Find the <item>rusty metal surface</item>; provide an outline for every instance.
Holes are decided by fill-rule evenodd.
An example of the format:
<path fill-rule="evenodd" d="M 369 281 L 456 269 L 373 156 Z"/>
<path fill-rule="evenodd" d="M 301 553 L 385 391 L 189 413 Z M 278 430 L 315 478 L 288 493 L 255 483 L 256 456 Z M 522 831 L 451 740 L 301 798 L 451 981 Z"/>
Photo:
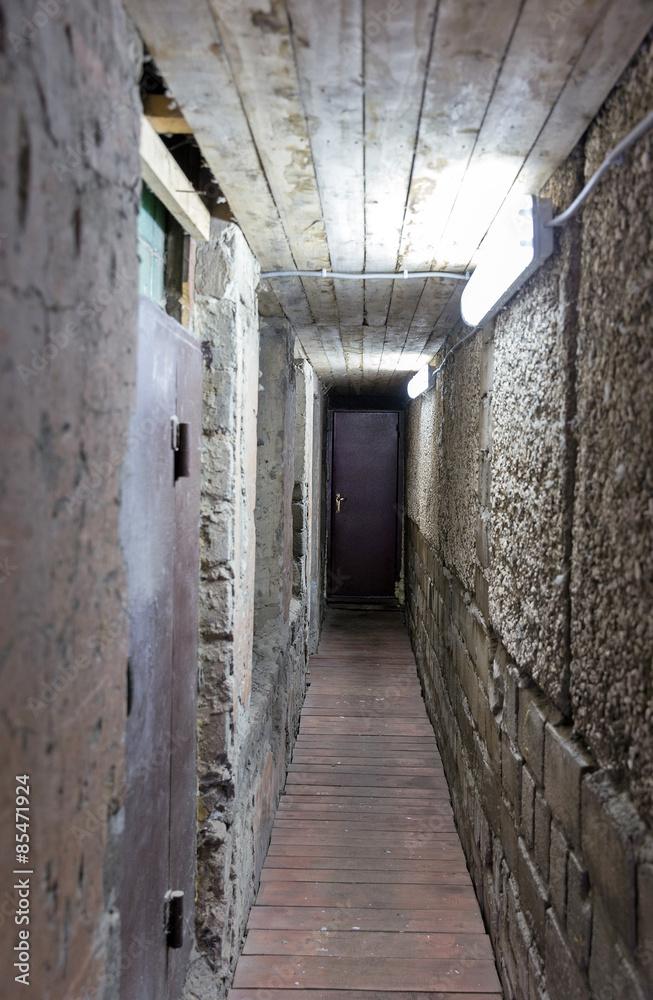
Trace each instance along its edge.
<path fill-rule="evenodd" d="M 192 939 L 186 932 L 184 947 L 170 952 L 165 931 L 167 890 L 185 891 L 185 925 L 193 919 L 195 835 L 195 722 L 198 576 L 201 397 L 200 351 L 181 327 L 148 301 L 140 300 L 136 408 L 131 422 L 128 455 L 123 482 L 121 537 L 128 568 L 130 631 L 129 682 L 130 697 L 126 731 L 127 779 L 121 901 L 122 972 L 120 996 L 126 1000 L 178 1000 Z M 189 422 L 195 447 L 191 450 L 191 476 L 175 481 L 171 426 L 173 414 Z"/>
<path fill-rule="evenodd" d="M 395 411 L 343 411 L 332 412 L 331 435 L 332 447 L 328 592 L 331 597 L 394 597 L 398 568 L 398 535 L 400 503 L 400 415 Z M 342 498 L 339 512 L 336 498 L 339 493 Z"/>

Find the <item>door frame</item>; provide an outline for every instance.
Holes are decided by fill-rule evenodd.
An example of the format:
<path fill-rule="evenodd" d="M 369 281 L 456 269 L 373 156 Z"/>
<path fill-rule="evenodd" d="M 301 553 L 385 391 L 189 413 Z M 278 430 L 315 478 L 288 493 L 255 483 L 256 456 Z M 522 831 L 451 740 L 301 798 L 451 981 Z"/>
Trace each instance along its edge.
<path fill-rule="evenodd" d="M 328 413 L 327 444 L 327 477 L 326 491 L 327 513 L 327 551 L 325 581 L 325 598 L 340 603 L 388 603 L 389 597 L 367 597 L 330 595 L 330 572 L 332 561 L 333 527 L 334 517 L 333 486 L 334 451 L 335 445 L 334 420 L 336 412 L 356 412 L 360 413 L 383 412 L 396 412 L 398 417 L 397 474 L 397 523 L 395 558 L 395 583 L 400 582 L 402 566 L 404 518 L 403 519 L 404 499 L 403 493 L 404 479 L 404 408 L 402 404 L 388 405 L 368 405 L 361 399 L 350 404 L 330 405 Z"/>

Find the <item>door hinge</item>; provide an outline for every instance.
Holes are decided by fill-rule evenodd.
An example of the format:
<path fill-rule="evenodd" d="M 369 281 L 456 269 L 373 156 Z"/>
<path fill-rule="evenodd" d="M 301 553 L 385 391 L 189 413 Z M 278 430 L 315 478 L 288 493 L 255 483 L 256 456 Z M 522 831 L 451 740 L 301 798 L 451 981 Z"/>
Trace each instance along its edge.
<path fill-rule="evenodd" d="M 180 890 L 169 890 L 165 896 L 165 903 L 166 913 L 165 918 L 166 938 L 168 947 L 172 949 L 178 949 L 183 947 L 184 935 L 184 892 Z"/>
<path fill-rule="evenodd" d="M 174 454 L 174 480 L 181 478 L 190 476 L 190 424 L 179 421 L 178 417 L 175 415 L 171 417 L 171 444 Z"/>

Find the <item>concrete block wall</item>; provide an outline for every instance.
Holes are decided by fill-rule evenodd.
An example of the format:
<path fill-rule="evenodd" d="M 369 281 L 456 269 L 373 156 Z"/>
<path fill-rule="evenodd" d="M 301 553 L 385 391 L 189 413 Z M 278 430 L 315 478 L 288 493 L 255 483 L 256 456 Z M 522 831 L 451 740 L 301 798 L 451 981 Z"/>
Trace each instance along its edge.
<path fill-rule="evenodd" d="M 494 944 L 506 997 L 522 1000 L 607 1000 L 653 996 L 652 809 L 650 667 L 653 651 L 653 523 L 649 515 L 653 458 L 653 406 L 650 242 L 652 230 L 649 135 L 602 184 L 580 218 L 557 234 L 555 254 L 489 326 L 449 360 L 437 387 L 410 405 L 407 422 L 407 612 L 425 697 L 442 752 L 460 832 L 484 916 Z M 617 86 L 584 140 L 544 189 L 558 211 L 567 206 L 612 147 L 644 115 L 653 102 L 653 60 L 648 42 Z"/>
<path fill-rule="evenodd" d="M 258 390 L 258 317 L 255 291 L 259 270 L 238 228 L 213 219 L 210 242 L 197 248 L 194 321 L 204 358 L 200 579 L 200 614 L 198 732 L 198 884 L 196 922 L 198 949 L 207 956 L 206 966 L 201 960 L 192 966 L 194 978 L 228 966 L 233 959 L 230 912 L 244 905 L 237 897 L 243 890 L 230 876 L 233 866 L 239 863 L 239 843 L 242 837 L 235 790 L 242 764 L 240 752 L 251 698 L 255 539 L 254 514 L 256 491 L 256 421 Z M 252 862 L 244 870 L 244 893 L 248 892 Z"/>
<path fill-rule="evenodd" d="M 1 2 L 0 79 L 4 96 L 0 108 L 3 154 L 0 164 L 0 292 L 3 314 L 0 338 L 0 394 L 5 431 L 0 485 L 3 525 L 0 555 L 3 731 L 1 839 L 5 861 L 0 899 L 0 944 L 4 994 L 56 998 L 114 997 L 120 960 L 120 832 L 123 815 L 127 653 L 126 578 L 119 538 L 120 478 L 134 396 L 137 317 L 136 225 L 140 187 L 138 78 L 141 52 L 117 0 L 53 2 L 32 6 Z M 29 775 L 29 865 L 11 864 L 16 839 L 14 775 Z M 29 869 L 29 924 L 15 924 L 18 895 L 11 869 Z M 29 931 L 29 974 L 16 984 L 18 928 Z"/>
<path fill-rule="evenodd" d="M 309 653 L 317 649 L 323 608 L 322 581 L 323 549 L 321 511 L 323 474 L 324 394 L 318 377 L 306 359 L 301 358 L 295 361 L 296 383 L 296 405 L 294 483 L 292 506 L 293 528 L 293 596 L 300 601 L 307 594 L 309 623 Z"/>
<path fill-rule="evenodd" d="M 314 393 L 321 398 L 319 383 L 307 362 L 296 376 L 293 354 L 294 334 L 287 321 L 276 317 L 259 321 L 257 295 L 259 269 L 238 227 L 213 219 L 211 241 L 196 251 L 195 326 L 204 354 L 203 476 L 201 526 L 198 868 L 196 943 L 183 995 L 191 1000 L 225 996 L 235 967 L 258 882 L 297 727 L 304 694 L 309 638 L 311 539 L 306 518 L 313 508 L 314 450 L 322 447 L 313 425 Z M 294 564 L 293 493 L 301 494 L 304 523 L 299 570 Z"/>

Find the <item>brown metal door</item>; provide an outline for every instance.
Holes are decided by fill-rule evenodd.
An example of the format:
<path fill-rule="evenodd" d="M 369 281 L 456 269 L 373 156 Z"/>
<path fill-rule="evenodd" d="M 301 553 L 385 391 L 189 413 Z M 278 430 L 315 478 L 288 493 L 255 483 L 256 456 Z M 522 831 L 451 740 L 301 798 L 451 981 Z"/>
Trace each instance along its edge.
<path fill-rule="evenodd" d="M 197 797 L 196 745 L 197 719 L 197 663 L 200 541 L 199 522 L 201 476 L 202 378 L 201 354 L 197 340 L 178 332 L 177 411 L 180 428 L 180 448 L 185 454 L 179 456 L 175 489 L 174 619 L 171 730 L 170 865 L 169 880 L 170 888 L 184 891 L 184 943 L 182 948 L 168 951 L 169 1000 L 176 1000 L 181 994 L 194 934 L 194 915 Z"/>
<path fill-rule="evenodd" d="M 401 517 L 401 450 L 400 446 L 401 414 L 396 411 L 357 411 L 333 411 L 331 429 L 330 527 L 328 591 L 330 597 L 386 598 L 394 597 L 399 567 L 398 559 Z"/>
<path fill-rule="evenodd" d="M 128 570 L 130 633 L 126 738 L 126 787 L 121 900 L 121 997 L 125 1000 L 177 1000 L 180 994 L 192 937 L 194 886 L 196 791 L 196 694 L 201 402 L 201 356 L 199 347 L 177 323 L 143 298 L 140 302 L 136 406 L 131 425 L 122 496 L 121 535 Z M 170 889 L 184 891 L 185 931 L 183 948 L 170 949 L 166 931 L 166 895 Z M 172 447 L 181 441 L 182 453 Z"/>

